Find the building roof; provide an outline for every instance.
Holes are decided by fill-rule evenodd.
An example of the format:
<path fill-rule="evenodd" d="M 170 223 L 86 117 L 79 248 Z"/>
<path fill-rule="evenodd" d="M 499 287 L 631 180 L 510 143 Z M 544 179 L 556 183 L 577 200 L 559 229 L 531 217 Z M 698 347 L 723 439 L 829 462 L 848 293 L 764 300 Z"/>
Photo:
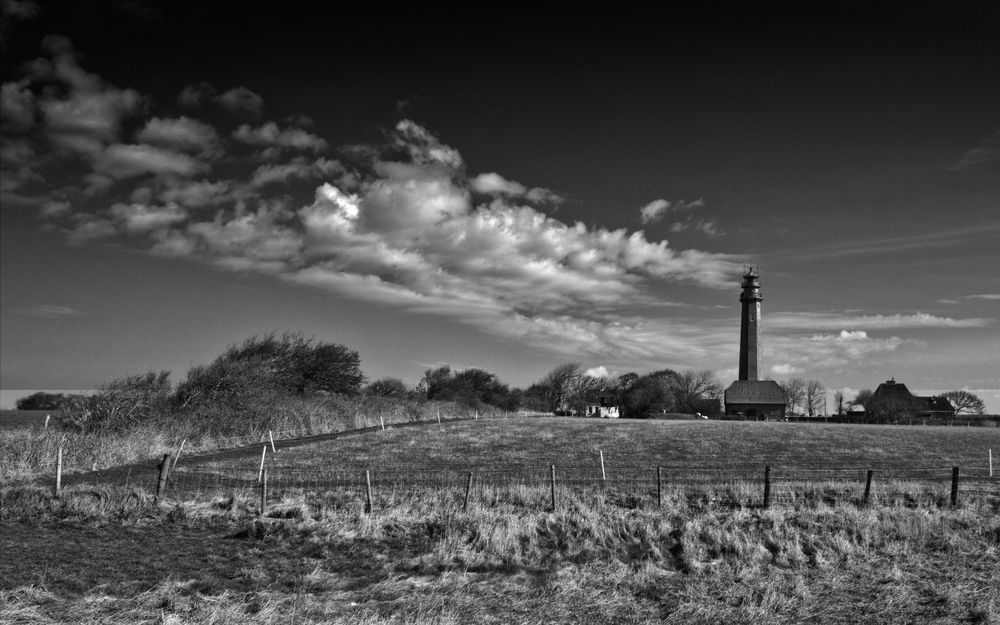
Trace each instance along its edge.
<path fill-rule="evenodd" d="M 725 390 L 725 404 L 760 404 L 785 405 L 785 392 L 774 380 L 761 381 L 749 380 L 736 380 Z"/>
<path fill-rule="evenodd" d="M 955 409 L 946 398 L 939 396 L 922 397 L 913 395 L 904 384 L 892 379 L 879 385 L 872 397 L 872 402 L 877 405 L 895 405 L 912 409 L 921 412 L 931 412 L 954 413 Z"/>

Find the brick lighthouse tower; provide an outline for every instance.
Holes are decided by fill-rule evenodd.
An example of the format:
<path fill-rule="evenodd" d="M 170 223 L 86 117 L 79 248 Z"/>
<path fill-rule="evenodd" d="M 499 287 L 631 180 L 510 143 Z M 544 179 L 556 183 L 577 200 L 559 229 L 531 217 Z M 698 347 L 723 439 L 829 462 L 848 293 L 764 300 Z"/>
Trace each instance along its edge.
<path fill-rule="evenodd" d="M 740 299 L 742 312 L 741 323 L 739 369 L 738 380 L 758 381 L 761 307 L 762 295 L 759 280 L 759 274 L 750 267 L 747 273 L 743 275 L 743 281 L 741 285 L 743 289 Z"/>
<path fill-rule="evenodd" d="M 782 420 L 785 415 L 785 392 L 774 380 L 759 380 L 759 365 L 761 329 L 761 308 L 762 296 L 758 273 L 750 267 L 743 276 L 742 291 L 740 298 L 741 308 L 740 351 L 738 379 L 727 388 L 724 395 L 725 414 L 729 417 L 757 420 Z"/>

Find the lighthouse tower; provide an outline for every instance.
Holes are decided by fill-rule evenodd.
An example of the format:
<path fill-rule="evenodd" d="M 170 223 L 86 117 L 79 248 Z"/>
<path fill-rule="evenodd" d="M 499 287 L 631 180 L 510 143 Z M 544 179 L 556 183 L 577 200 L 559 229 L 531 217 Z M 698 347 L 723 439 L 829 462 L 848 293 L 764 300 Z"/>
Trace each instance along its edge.
<path fill-rule="evenodd" d="M 758 273 L 750 267 L 747 273 L 743 275 L 742 292 L 740 297 L 741 307 L 741 326 L 739 367 L 738 380 L 758 381 L 760 334 L 761 308 L 762 296 Z"/>

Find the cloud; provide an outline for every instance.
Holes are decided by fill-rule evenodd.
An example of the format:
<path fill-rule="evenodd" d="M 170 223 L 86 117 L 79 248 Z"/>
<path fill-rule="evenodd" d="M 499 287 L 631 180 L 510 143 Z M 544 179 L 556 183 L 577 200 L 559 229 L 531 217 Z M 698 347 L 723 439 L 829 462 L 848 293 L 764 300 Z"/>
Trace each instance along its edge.
<path fill-rule="evenodd" d="M 150 206 L 137 203 L 131 204 L 116 204 L 111 207 L 110 213 L 122 221 L 126 230 L 134 234 L 150 232 L 184 221 L 187 216 L 187 211 L 176 204 L 170 204 L 163 206 Z"/>
<path fill-rule="evenodd" d="M 346 173 L 343 167 L 337 161 L 323 158 L 310 162 L 300 157 L 283 164 L 267 164 L 259 166 L 253 173 L 251 179 L 251 186 L 258 187 L 276 183 L 286 183 L 293 179 L 319 178 L 325 176 L 329 177 L 335 174 L 342 174 Z"/>
<path fill-rule="evenodd" d="M 502 196 L 510 198 L 522 198 L 537 204 L 549 203 L 556 204 L 563 202 L 563 198 L 551 190 L 539 187 L 529 189 L 524 185 L 518 182 L 508 180 L 496 173 L 491 172 L 480 174 L 469 181 L 470 189 L 478 193 L 486 195 Z"/>
<path fill-rule="evenodd" d="M 116 180 L 136 176 L 147 173 L 158 174 L 173 174 L 187 177 L 205 170 L 207 166 L 188 155 L 157 147 L 140 144 L 113 144 L 98 156 L 94 163 L 94 171 Z"/>
<path fill-rule="evenodd" d="M 963 172 L 980 170 L 986 168 L 987 165 L 1000 158 L 1000 129 L 985 138 L 977 147 L 966 152 L 954 163 L 945 169 L 946 171 L 957 172 Z"/>
<path fill-rule="evenodd" d="M 640 209 L 640 218 L 643 224 L 654 223 L 662 220 L 667 213 L 673 213 L 705 207 L 704 199 L 700 199 L 689 202 L 682 200 L 672 202 L 661 198 L 651 202 Z M 681 231 L 676 228 L 675 231 Z"/>
<path fill-rule="evenodd" d="M 178 96 L 177 103 L 181 106 L 192 108 L 200 105 L 212 99 L 216 92 L 215 88 L 210 84 L 206 82 L 202 82 L 198 84 L 189 84 L 184 87 Z"/>
<path fill-rule="evenodd" d="M 611 376 L 607 367 L 603 365 L 588 369 L 584 373 L 585 376 L 593 378 L 606 378 Z"/>
<path fill-rule="evenodd" d="M 214 128 L 204 123 L 183 116 L 178 118 L 155 118 L 150 119 L 136 137 L 140 142 L 158 145 L 181 150 L 208 151 L 214 149 L 218 142 L 218 136 Z"/>
<path fill-rule="evenodd" d="M 651 202 L 640 209 L 641 220 L 643 224 L 653 223 L 660 220 L 665 212 L 671 207 L 671 202 L 661 198 Z"/>
<path fill-rule="evenodd" d="M 258 145 L 277 146 L 319 152 L 326 149 L 327 145 L 325 140 L 317 136 L 297 128 L 280 129 L 274 122 L 269 122 L 257 128 L 252 128 L 246 124 L 242 125 L 233 133 L 233 137 L 241 142 L 252 145 Z"/>
<path fill-rule="evenodd" d="M 896 351 L 905 341 L 898 337 L 881 338 L 871 337 L 864 330 L 850 331 L 842 330 L 835 334 L 816 334 L 808 336 L 791 336 L 773 335 L 768 337 L 765 347 L 765 359 L 779 362 L 770 368 L 775 375 L 786 375 L 806 371 L 811 372 L 821 370 L 840 370 L 863 363 L 880 354 Z"/>
<path fill-rule="evenodd" d="M 397 123 L 395 137 L 396 146 L 406 151 L 414 163 L 421 165 L 439 164 L 456 170 L 462 168 L 464 164 L 458 151 L 442 143 L 433 135 L 423 127 L 408 119 L 404 119 Z"/>
<path fill-rule="evenodd" d="M 263 106 L 263 98 L 246 87 L 241 86 L 236 88 L 229 90 L 213 98 L 213 101 L 230 112 L 246 117 L 257 117 L 261 114 Z"/>
<path fill-rule="evenodd" d="M 15 309 L 20 313 L 25 315 L 47 319 L 71 318 L 87 314 L 82 311 L 68 306 L 45 304 L 35 304 L 25 309 Z"/>
<path fill-rule="evenodd" d="M 972 299 L 991 300 L 993 301 L 1000 300 L 1000 294 L 975 294 L 973 295 L 969 295 L 964 297 L 964 299 Z"/>
<path fill-rule="evenodd" d="M 768 315 L 767 321 L 769 328 L 792 330 L 815 330 L 849 328 L 858 329 L 937 328 L 973 328 L 988 327 L 992 325 L 993 320 L 981 318 L 956 319 L 919 312 L 913 314 L 871 315 L 851 315 L 832 313 L 788 312 L 781 312 Z"/>
<path fill-rule="evenodd" d="M 670 231 L 677 233 L 687 231 L 692 231 L 699 232 L 709 237 L 716 237 L 721 236 L 725 233 L 718 227 L 718 223 L 716 219 L 695 219 L 689 216 L 686 220 L 671 224 Z"/>

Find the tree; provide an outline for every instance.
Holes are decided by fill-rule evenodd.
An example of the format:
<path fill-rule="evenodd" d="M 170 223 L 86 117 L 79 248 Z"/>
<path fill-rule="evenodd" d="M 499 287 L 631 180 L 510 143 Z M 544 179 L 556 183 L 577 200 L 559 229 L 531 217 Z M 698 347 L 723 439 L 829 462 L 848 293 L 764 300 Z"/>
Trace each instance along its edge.
<path fill-rule="evenodd" d="M 804 403 L 809 416 L 814 416 L 818 414 L 821 408 L 825 408 L 826 404 L 826 390 L 822 383 L 816 380 L 811 380 L 806 383 L 804 391 Z"/>
<path fill-rule="evenodd" d="M 837 416 L 843 415 L 847 404 L 844 394 L 842 390 L 839 390 L 834 393 L 834 402 Z"/>
<path fill-rule="evenodd" d="M 785 393 L 786 401 L 786 411 L 790 414 L 794 413 L 797 406 L 802 403 L 806 396 L 806 381 L 800 378 L 792 378 L 779 383 Z"/>
<path fill-rule="evenodd" d="M 454 401 L 469 407 L 475 407 L 481 404 L 487 404 L 508 410 L 515 410 L 519 407 L 520 394 L 512 393 L 507 385 L 502 383 L 496 375 L 482 369 L 472 368 L 454 373 L 448 365 L 435 369 L 426 371 L 418 389 L 428 399 L 443 401 Z"/>
<path fill-rule="evenodd" d="M 675 375 L 672 385 L 672 392 L 674 400 L 675 409 L 684 412 L 691 413 L 700 412 L 699 400 L 719 398 L 723 390 L 721 383 L 710 369 L 701 371 L 687 371 Z"/>
<path fill-rule="evenodd" d="M 540 385 L 546 389 L 547 393 L 549 409 L 554 412 L 570 409 L 570 405 L 573 401 L 577 392 L 580 378 L 582 378 L 581 365 L 577 363 L 567 363 L 556 367 L 542 378 Z"/>
<path fill-rule="evenodd" d="M 948 400 L 955 409 L 956 415 L 965 413 L 968 414 L 982 415 L 985 411 L 985 405 L 983 400 L 973 393 L 963 390 L 957 390 L 944 393 L 941 395 Z"/>
<path fill-rule="evenodd" d="M 408 390 L 403 382 L 396 378 L 387 377 L 374 381 L 367 386 L 364 391 L 365 395 L 372 396 L 387 397 L 399 399 L 405 399 L 408 395 Z"/>
<path fill-rule="evenodd" d="M 852 409 L 856 407 L 861 407 L 864 411 L 867 418 L 872 417 L 873 400 L 874 392 L 870 389 L 862 389 L 857 392 L 855 396 L 848 404 L 849 409 Z"/>
<path fill-rule="evenodd" d="M 626 378 L 625 383 L 627 387 L 622 394 L 622 410 L 624 416 L 636 418 L 648 417 L 655 413 L 670 412 L 675 411 L 674 383 L 678 374 L 669 368 L 641 376 L 635 375 L 634 379 L 630 376 Z"/>
<path fill-rule="evenodd" d="M 32 394 L 18 399 L 15 404 L 16 410 L 58 410 L 72 398 L 63 394 L 53 393 L 37 392 Z"/>
<path fill-rule="evenodd" d="M 277 397 L 293 395 L 309 395 L 319 392 L 334 394 L 354 395 L 358 393 L 365 379 L 360 367 L 360 359 L 357 352 L 342 345 L 318 342 L 299 333 L 286 333 L 279 336 L 272 334 L 261 337 L 251 337 L 240 344 L 229 347 L 226 352 L 207 365 L 193 367 L 179 386 L 176 395 L 178 404 L 183 407 L 215 403 L 239 410 L 243 408 L 263 408 Z"/>

